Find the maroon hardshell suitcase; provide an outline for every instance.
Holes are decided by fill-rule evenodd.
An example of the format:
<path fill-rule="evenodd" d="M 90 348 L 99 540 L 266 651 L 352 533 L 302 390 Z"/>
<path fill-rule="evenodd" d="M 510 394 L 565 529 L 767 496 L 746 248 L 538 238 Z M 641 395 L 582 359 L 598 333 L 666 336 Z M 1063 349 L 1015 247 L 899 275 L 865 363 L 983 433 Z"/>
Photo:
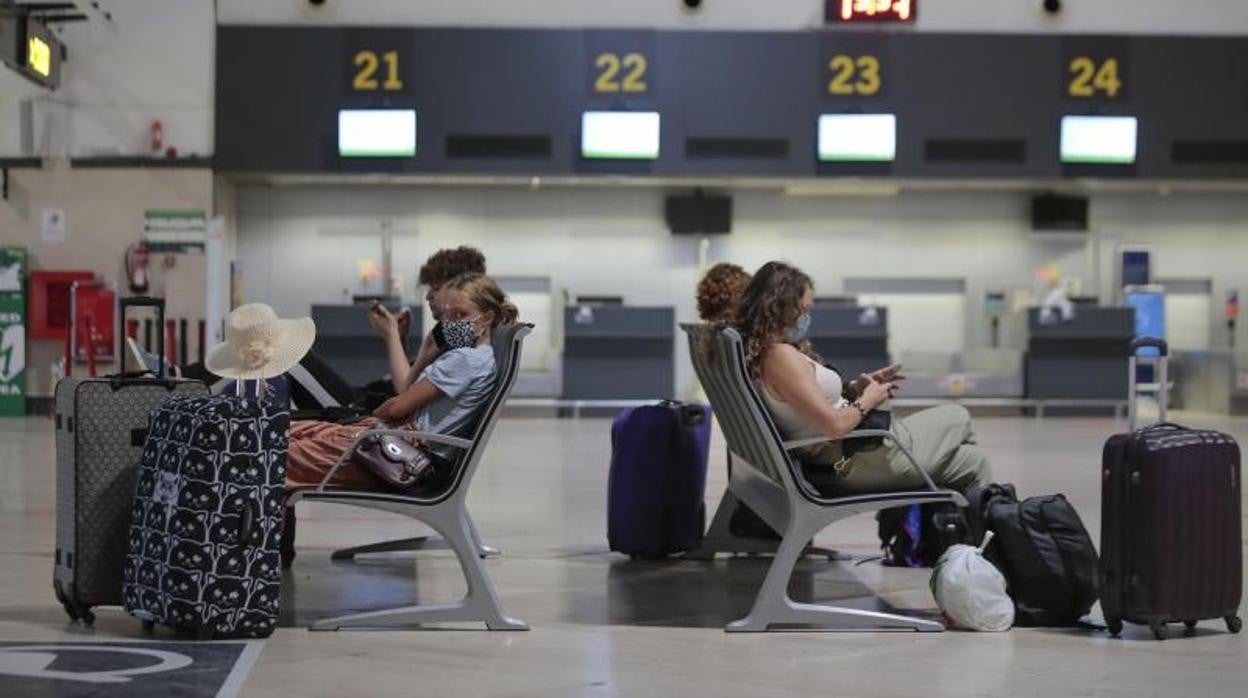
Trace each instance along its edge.
<path fill-rule="evenodd" d="M 1165 639 L 1167 623 L 1183 622 L 1190 635 L 1199 620 L 1223 619 L 1232 634 L 1242 629 L 1238 614 L 1243 582 L 1241 519 L 1240 449 L 1231 436 L 1215 431 L 1191 429 L 1166 422 L 1167 347 L 1163 340 L 1142 337 L 1133 343 L 1130 365 L 1130 431 L 1112 436 L 1104 447 L 1102 477 L 1101 602 L 1109 633 L 1118 637 L 1125 621 L 1149 625 L 1156 639 Z M 1136 349 L 1142 346 L 1158 347 L 1161 356 L 1147 360 L 1156 365 L 1156 380 L 1161 422 L 1136 430 Z"/>

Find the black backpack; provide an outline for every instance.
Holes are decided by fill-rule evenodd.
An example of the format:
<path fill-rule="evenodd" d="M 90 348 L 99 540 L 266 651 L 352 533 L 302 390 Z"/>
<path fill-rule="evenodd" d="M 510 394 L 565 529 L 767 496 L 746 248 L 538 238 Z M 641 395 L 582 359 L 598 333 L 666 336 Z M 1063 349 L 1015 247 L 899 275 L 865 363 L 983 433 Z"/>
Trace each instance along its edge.
<path fill-rule="evenodd" d="M 968 516 L 973 537 L 978 542 L 989 529 L 996 535 L 984 554 L 1006 577 L 1009 592 L 1016 605 L 1016 624 L 1024 626 L 1073 626 L 1089 611 L 1098 598 L 1099 564 L 1096 550 L 1078 514 L 1062 494 L 1026 498 L 1020 502 L 1011 484 L 995 484 L 968 492 Z"/>
<path fill-rule="evenodd" d="M 935 503 L 894 508 L 882 510 L 877 513 L 877 530 L 884 556 L 884 565 L 900 567 L 933 567 L 941 555 L 951 546 L 958 543 L 969 543 L 967 525 L 960 509 L 952 503 Z"/>

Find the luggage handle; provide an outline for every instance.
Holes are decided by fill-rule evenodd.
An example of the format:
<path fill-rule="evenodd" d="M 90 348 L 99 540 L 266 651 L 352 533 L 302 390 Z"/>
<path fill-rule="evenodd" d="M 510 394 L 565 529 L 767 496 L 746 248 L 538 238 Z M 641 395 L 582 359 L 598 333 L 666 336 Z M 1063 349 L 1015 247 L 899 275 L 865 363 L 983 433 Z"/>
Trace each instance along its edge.
<path fill-rule="evenodd" d="M 178 381 L 170 378 L 148 377 L 146 373 L 137 373 L 127 374 L 123 373 L 108 378 L 110 387 L 114 392 L 126 387 L 132 387 L 138 385 L 151 385 L 163 387 L 170 392 L 174 391 L 178 385 Z"/>
<path fill-rule="evenodd" d="M 1155 378 L 1158 385 L 1156 396 L 1159 407 L 1159 423 L 1168 423 L 1168 344 L 1164 339 L 1148 336 L 1142 336 L 1131 340 L 1128 362 L 1128 431 L 1136 431 L 1138 427 L 1138 419 L 1137 404 L 1138 400 L 1137 381 L 1137 372 L 1138 360 L 1136 354 L 1139 348 L 1152 347 L 1158 349 L 1159 355 L 1155 360 L 1157 368 Z"/>
<path fill-rule="evenodd" d="M 259 508 L 258 504 L 255 499 L 250 499 L 246 501 L 243 511 L 240 516 L 238 534 L 238 538 L 240 546 L 248 542 L 257 514 L 255 510 Z"/>
<path fill-rule="evenodd" d="M 137 297 L 122 298 L 119 302 L 119 321 L 124 329 L 125 325 L 127 309 L 147 307 L 155 308 L 157 317 L 157 327 L 164 328 L 165 304 L 165 299 L 147 296 L 135 296 Z M 165 338 L 163 332 L 157 332 L 158 362 L 158 375 L 163 378 L 166 372 Z M 127 376 L 126 363 L 127 352 L 123 350 L 120 354 L 120 376 Z M 121 333 L 121 342 L 125 342 L 126 335 L 123 329 Z"/>
<path fill-rule="evenodd" d="M 1141 336 L 1132 340 L 1130 344 L 1130 349 L 1131 355 L 1135 355 L 1140 348 L 1150 347 L 1158 349 L 1161 357 L 1168 357 L 1168 344 L 1165 339 L 1149 336 Z"/>

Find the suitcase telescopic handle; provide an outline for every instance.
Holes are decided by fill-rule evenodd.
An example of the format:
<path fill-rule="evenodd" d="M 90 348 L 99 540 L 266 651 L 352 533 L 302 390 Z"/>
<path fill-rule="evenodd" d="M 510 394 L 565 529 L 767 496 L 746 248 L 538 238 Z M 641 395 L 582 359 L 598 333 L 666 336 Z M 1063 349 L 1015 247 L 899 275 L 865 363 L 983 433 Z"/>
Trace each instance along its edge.
<path fill-rule="evenodd" d="M 1144 336 L 1133 339 L 1130 345 L 1130 351 L 1131 355 L 1135 355 L 1140 348 L 1149 347 L 1158 348 L 1160 356 L 1164 357 L 1168 356 L 1168 344 L 1164 339 L 1148 336 Z"/>
<path fill-rule="evenodd" d="M 119 311 L 122 327 L 124 327 L 127 313 L 131 308 L 152 308 L 156 310 L 158 328 L 164 328 L 165 299 L 146 296 L 133 297 L 123 298 L 119 301 Z M 159 377 L 163 378 L 166 373 L 165 335 L 163 331 L 157 331 L 157 336 Z M 126 357 L 128 352 L 122 350 L 120 354 L 120 372 L 124 377 L 127 373 L 126 366 Z M 121 342 L 125 342 L 125 334 L 123 330 Z"/>

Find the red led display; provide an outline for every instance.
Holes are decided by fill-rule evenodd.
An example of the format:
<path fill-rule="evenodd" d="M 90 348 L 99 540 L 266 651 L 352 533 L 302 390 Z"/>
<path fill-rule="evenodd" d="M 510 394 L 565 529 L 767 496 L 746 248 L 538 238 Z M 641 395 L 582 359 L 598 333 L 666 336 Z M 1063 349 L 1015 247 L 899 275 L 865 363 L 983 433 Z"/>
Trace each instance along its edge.
<path fill-rule="evenodd" d="M 851 23 L 868 22 L 913 23 L 917 12 L 917 0 L 825 0 L 825 20 L 829 23 Z"/>

